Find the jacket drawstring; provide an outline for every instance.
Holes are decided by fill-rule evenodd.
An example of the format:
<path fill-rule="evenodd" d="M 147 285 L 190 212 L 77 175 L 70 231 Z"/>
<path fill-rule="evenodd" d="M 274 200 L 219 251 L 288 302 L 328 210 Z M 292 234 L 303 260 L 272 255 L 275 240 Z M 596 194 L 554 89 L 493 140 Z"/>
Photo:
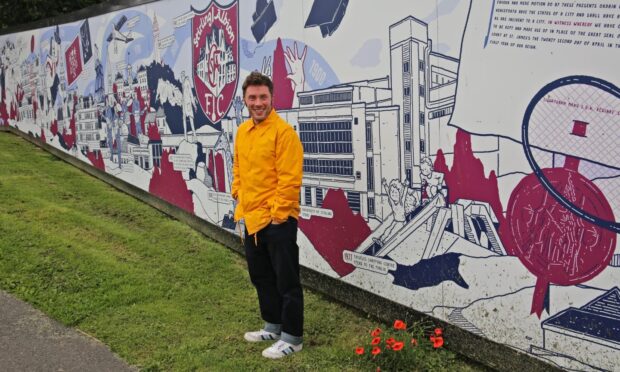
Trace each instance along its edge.
<path fill-rule="evenodd" d="M 243 245 L 245 246 L 245 242 L 244 235 L 241 229 L 240 224 L 241 223 L 237 223 L 237 227 L 239 232 L 239 236 L 242 244 Z M 255 232 L 254 237 L 255 246 L 258 246 L 258 233 L 256 233 Z"/>
<path fill-rule="evenodd" d="M 245 246 L 244 237 L 244 235 L 242 231 L 241 230 L 240 224 L 238 221 L 237 226 L 239 233 L 239 235 L 242 245 Z"/>

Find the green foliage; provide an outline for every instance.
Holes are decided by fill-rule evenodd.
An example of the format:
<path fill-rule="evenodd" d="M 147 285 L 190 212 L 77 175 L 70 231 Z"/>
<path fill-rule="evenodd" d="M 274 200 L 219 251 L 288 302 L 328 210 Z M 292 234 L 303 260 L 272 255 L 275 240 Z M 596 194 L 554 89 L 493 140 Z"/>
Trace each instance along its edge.
<path fill-rule="evenodd" d="M 304 351 L 279 361 L 267 361 L 260 354 L 267 344 L 249 344 L 243 341 L 243 332 L 261 327 L 255 291 L 250 284 L 243 258 L 166 215 L 63 162 L 14 135 L 0 132 L 0 288 L 30 303 L 64 324 L 76 327 L 101 340 L 128 362 L 146 371 L 173 370 L 278 370 L 341 371 L 364 370 L 372 366 L 358 364 L 355 346 L 367 340 L 367 331 L 377 324 L 358 312 L 310 291 L 305 291 L 306 313 Z M 448 350 L 420 350 L 419 367 L 404 366 L 411 370 L 430 367 L 446 370 L 473 370 L 472 365 L 457 359 Z"/>
<path fill-rule="evenodd" d="M 0 28 L 4 28 L 31 22 L 64 14 L 94 5 L 100 3 L 111 2 L 108 0 L 5 0 L 0 2 Z"/>

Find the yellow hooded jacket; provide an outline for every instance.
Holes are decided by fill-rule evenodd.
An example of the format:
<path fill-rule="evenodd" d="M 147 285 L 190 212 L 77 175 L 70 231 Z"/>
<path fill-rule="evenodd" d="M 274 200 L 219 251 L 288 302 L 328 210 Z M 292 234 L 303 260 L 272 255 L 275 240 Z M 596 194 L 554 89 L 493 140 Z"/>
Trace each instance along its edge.
<path fill-rule="evenodd" d="M 298 136 L 293 127 L 286 122 L 272 109 L 267 118 L 256 126 L 251 118 L 240 125 L 236 137 L 234 147 L 234 154 L 232 196 L 237 202 L 235 213 L 235 222 L 245 218 L 245 225 L 249 234 L 253 235 L 269 224 L 271 220 L 282 221 L 291 216 L 297 219 L 300 211 L 299 200 L 303 169 L 303 148 Z"/>

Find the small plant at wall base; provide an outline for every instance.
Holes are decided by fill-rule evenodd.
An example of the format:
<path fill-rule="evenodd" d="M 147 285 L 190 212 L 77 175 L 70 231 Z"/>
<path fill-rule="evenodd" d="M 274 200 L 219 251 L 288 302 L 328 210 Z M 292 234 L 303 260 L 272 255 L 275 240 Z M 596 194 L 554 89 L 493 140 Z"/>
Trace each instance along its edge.
<path fill-rule="evenodd" d="M 377 328 L 370 331 L 366 342 L 356 346 L 354 352 L 357 356 L 357 361 L 360 367 L 372 367 L 372 370 L 381 371 L 398 371 L 427 370 L 434 367 L 440 367 L 444 364 L 440 358 L 429 358 L 429 353 L 443 353 L 444 337 L 442 328 L 435 328 L 431 330 L 420 323 L 416 323 L 409 327 L 403 320 L 395 320 L 393 326 L 385 329 Z"/>

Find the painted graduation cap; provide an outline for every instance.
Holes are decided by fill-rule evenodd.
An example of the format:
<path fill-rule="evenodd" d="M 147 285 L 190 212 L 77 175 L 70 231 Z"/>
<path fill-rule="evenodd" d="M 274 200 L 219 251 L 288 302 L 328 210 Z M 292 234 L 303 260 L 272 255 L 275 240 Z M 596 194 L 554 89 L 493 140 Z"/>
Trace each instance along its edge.
<path fill-rule="evenodd" d="M 273 0 L 270 1 L 266 0 L 257 0 L 256 5 L 256 9 L 252 16 L 254 22 L 251 27 L 251 30 L 257 43 L 260 43 L 266 34 L 276 21 L 277 17 L 275 12 L 275 8 Z"/>
<path fill-rule="evenodd" d="M 305 28 L 319 26 L 323 37 L 331 36 L 336 31 L 344 17 L 348 3 L 348 0 L 315 0 L 305 25 Z"/>

